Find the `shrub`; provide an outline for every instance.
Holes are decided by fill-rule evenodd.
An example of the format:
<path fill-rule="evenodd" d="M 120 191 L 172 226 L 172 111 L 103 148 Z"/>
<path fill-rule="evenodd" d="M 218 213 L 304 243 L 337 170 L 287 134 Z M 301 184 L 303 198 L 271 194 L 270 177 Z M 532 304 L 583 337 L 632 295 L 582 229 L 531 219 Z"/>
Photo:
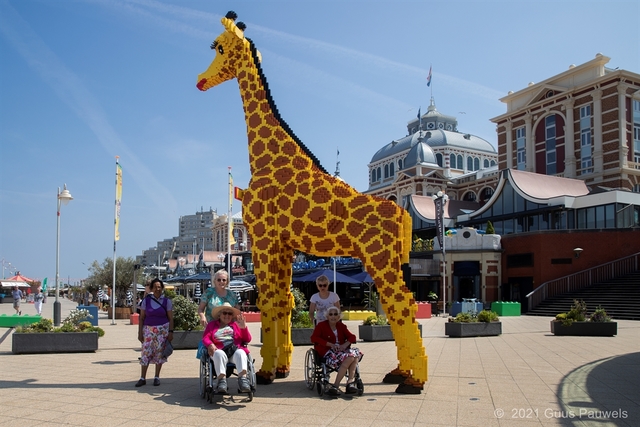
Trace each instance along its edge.
<path fill-rule="evenodd" d="M 176 298 L 176 293 L 173 289 L 169 289 L 165 288 L 163 291 L 163 295 L 167 298 L 172 299 Z"/>
<path fill-rule="evenodd" d="M 363 325 L 389 325 L 388 321 L 386 317 L 382 315 L 373 315 L 368 317 L 363 321 Z"/>
<path fill-rule="evenodd" d="M 292 288 L 291 293 L 294 301 L 294 305 L 291 312 L 291 322 L 293 327 L 313 327 L 311 326 L 296 326 L 309 323 L 313 325 L 311 321 L 307 310 L 308 306 L 306 298 L 304 294 L 300 289 L 296 288 Z M 303 316 L 306 311 L 306 320 Z"/>
<path fill-rule="evenodd" d="M 468 323 L 475 322 L 478 320 L 468 312 L 461 312 L 457 314 L 455 318 L 449 318 L 449 321 L 453 322 L 462 323 Z"/>
<path fill-rule="evenodd" d="M 485 322 L 487 323 L 500 320 L 497 314 L 498 313 L 488 310 L 483 310 L 478 313 L 477 317 L 477 321 L 480 322 Z"/>
<path fill-rule="evenodd" d="M 198 312 L 198 306 L 196 303 L 181 295 L 177 295 L 172 301 L 173 309 L 174 329 L 187 331 L 192 330 L 197 330 L 202 329 L 199 321 Z"/>
<path fill-rule="evenodd" d="M 607 313 L 603 307 L 599 306 L 598 307 L 591 316 L 589 320 L 592 322 L 610 322 L 611 318 Z"/>
<path fill-rule="evenodd" d="M 49 332 L 53 331 L 53 320 L 43 318 L 37 322 L 33 323 L 30 325 L 17 327 L 15 332 L 22 333 L 38 333 Z"/>
<path fill-rule="evenodd" d="M 292 320 L 292 328 L 313 328 L 313 323 L 309 315 L 309 311 L 302 311 L 297 313 L 296 320 Z"/>
<path fill-rule="evenodd" d="M 556 315 L 556 321 L 561 321 L 564 326 L 570 326 L 575 321 L 585 321 L 587 308 L 586 309 L 586 304 L 583 300 L 579 300 L 575 299 L 573 304 L 569 312 Z"/>

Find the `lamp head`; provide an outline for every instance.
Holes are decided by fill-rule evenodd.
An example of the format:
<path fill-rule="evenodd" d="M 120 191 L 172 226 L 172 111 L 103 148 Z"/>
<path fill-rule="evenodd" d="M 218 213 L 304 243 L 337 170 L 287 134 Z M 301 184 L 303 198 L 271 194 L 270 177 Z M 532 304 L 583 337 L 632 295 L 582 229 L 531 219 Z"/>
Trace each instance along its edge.
<path fill-rule="evenodd" d="M 583 249 L 578 247 L 573 249 L 575 256 L 575 258 L 579 258 L 581 253 L 583 252 Z"/>
<path fill-rule="evenodd" d="M 67 205 L 69 201 L 73 200 L 73 198 L 67 188 L 65 183 L 63 191 L 58 194 L 58 199 L 63 203 L 61 204 Z"/>

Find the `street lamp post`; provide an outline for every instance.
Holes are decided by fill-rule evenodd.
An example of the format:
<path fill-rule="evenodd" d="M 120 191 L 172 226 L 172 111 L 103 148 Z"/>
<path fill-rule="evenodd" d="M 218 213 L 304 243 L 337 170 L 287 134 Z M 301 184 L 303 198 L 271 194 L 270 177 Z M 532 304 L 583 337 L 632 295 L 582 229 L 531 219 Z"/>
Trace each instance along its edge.
<path fill-rule="evenodd" d="M 446 256 L 445 252 L 444 229 L 445 229 L 444 222 L 444 207 L 448 200 L 448 195 L 439 190 L 435 195 L 432 196 L 436 210 L 436 230 L 437 236 L 442 252 L 442 285 L 443 307 L 443 315 L 446 311 Z"/>
<path fill-rule="evenodd" d="M 55 299 L 53 307 L 54 326 L 59 326 L 61 322 L 61 306 L 59 300 L 59 252 L 60 230 L 60 212 L 61 204 L 67 205 L 69 201 L 73 200 L 73 198 L 67 189 L 65 183 L 62 193 L 58 186 L 57 201 L 57 226 L 56 249 L 56 272 L 55 277 L 56 281 L 55 292 Z"/>

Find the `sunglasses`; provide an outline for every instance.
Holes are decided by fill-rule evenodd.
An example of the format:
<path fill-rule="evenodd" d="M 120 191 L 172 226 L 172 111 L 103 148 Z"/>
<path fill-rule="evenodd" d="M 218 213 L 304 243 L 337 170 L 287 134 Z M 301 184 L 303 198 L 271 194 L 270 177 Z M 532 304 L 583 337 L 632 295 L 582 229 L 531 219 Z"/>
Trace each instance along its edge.
<path fill-rule="evenodd" d="M 227 282 L 227 279 L 216 279 L 217 282 Z"/>
<path fill-rule="evenodd" d="M 221 312 L 221 315 L 232 315 L 235 313 L 231 312 Z"/>
<path fill-rule="evenodd" d="M 327 316 L 340 316 L 338 315 L 340 314 L 336 313 L 331 312 L 333 313 L 328 313 Z"/>
<path fill-rule="evenodd" d="M 321 288 L 329 287 L 328 286 L 328 284 L 318 284 L 317 286 Z"/>

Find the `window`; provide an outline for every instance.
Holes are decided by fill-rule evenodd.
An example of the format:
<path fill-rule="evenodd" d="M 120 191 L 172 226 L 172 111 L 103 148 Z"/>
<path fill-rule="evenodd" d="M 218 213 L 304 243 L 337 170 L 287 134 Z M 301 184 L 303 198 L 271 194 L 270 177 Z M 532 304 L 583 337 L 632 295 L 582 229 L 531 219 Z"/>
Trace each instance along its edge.
<path fill-rule="evenodd" d="M 467 171 L 472 171 L 473 169 L 473 158 L 469 156 L 468 158 L 467 156 Z"/>
<path fill-rule="evenodd" d="M 376 170 L 374 169 L 372 169 L 371 174 L 371 182 L 375 182 L 376 180 Z"/>
<path fill-rule="evenodd" d="M 526 135 L 525 126 L 520 128 L 516 129 L 516 138 L 517 160 L 517 170 L 525 170 L 526 164 L 526 142 L 525 133 Z"/>
<path fill-rule="evenodd" d="M 450 157 L 450 167 L 452 168 L 456 168 L 456 156 L 453 154 L 451 154 Z"/>
<path fill-rule="evenodd" d="M 395 164 L 392 162 L 389 166 L 390 171 L 390 175 L 392 178 L 395 174 L 395 169 L 394 171 Z"/>
<path fill-rule="evenodd" d="M 489 161 L 488 159 L 484 159 L 483 164 L 483 168 L 489 168 Z"/>
<path fill-rule="evenodd" d="M 458 155 L 457 158 L 457 169 L 463 170 L 463 159 L 462 155 Z"/>
<path fill-rule="evenodd" d="M 475 157 L 477 158 L 474 158 L 474 169 L 472 170 L 476 170 L 476 171 L 480 169 L 480 162 L 479 158 Z"/>
<path fill-rule="evenodd" d="M 381 169 L 379 166 L 376 171 L 377 171 L 376 174 L 377 179 L 375 180 L 379 181 L 381 178 L 382 177 L 381 173 Z"/>
<path fill-rule="evenodd" d="M 475 193 L 471 192 L 466 192 L 463 198 L 464 201 L 472 201 L 472 202 L 476 200 L 476 196 Z"/>
<path fill-rule="evenodd" d="M 545 118 L 545 139 L 546 161 L 547 164 L 546 169 L 546 175 L 555 175 L 557 170 L 556 165 L 556 138 L 555 115 L 550 115 Z"/>
<path fill-rule="evenodd" d="M 592 144 L 591 121 L 591 105 L 580 107 L 580 133 L 581 149 L 580 153 L 581 163 L 581 174 L 593 173 Z"/>
<path fill-rule="evenodd" d="M 402 159 L 398 160 L 398 170 L 401 170 L 402 168 L 402 160 L 400 160 Z"/>
<path fill-rule="evenodd" d="M 388 178 L 389 176 L 389 165 L 387 164 L 388 165 L 384 165 L 384 178 Z"/>
<path fill-rule="evenodd" d="M 436 156 L 436 160 L 437 164 L 441 167 L 443 167 L 443 157 L 441 153 L 437 153 Z"/>

